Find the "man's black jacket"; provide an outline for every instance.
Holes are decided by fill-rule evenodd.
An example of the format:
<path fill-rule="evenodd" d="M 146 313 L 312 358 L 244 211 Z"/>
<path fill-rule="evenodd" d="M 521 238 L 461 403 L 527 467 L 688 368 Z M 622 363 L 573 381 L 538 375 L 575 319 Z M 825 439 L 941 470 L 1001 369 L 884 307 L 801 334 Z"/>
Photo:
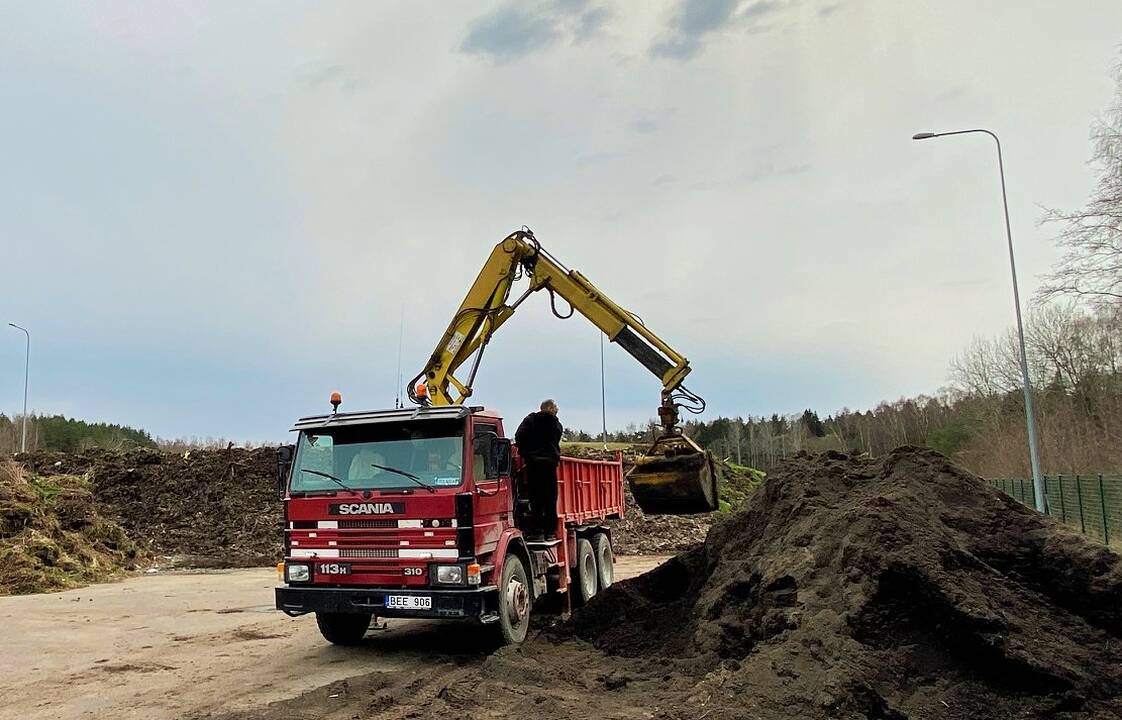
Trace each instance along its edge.
<path fill-rule="evenodd" d="M 515 440 L 521 457 L 525 460 L 543 460 L 555 462 L 559 462 L 560 454 L 560 449 L 559 445 L 563 431 L 562 425 L 556 416 L 546 411 L 539 411 L 530 414 L 520 423 L 515 435 Z"/>

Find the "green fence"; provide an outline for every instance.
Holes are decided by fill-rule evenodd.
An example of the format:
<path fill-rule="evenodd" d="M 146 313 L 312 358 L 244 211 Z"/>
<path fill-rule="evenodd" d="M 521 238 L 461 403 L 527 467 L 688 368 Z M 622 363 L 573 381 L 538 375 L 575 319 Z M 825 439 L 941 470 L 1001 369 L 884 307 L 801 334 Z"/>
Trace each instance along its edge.
<path fill-rule="evenodd" d="M 1112 546 L 1122 547 L 1122 477 L 1098 475 L 1048 476 L 1043 477 L 1048 514 L 1092 537 Z M 990 479 L 989 484 L 1031 507 L 1035 507 L 1036 501 L 1032 478 Z"/>

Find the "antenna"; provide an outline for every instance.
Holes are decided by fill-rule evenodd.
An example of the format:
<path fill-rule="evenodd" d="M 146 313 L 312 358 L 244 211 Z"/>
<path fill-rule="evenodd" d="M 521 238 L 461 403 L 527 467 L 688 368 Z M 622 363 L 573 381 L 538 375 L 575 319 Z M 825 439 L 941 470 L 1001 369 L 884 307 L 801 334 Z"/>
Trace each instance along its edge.
<path fill-rule="evenodd" d="M 396 387 L 395 408 L 399 409 L 403 407 L 401 395 L 402 383 L 402 375 L 401 371 L 403 339 L 404 319 L 404 306 L 402 304 L 400 314 L 399 337 L 399 342 L 397 366 L 397 378 Z"/>

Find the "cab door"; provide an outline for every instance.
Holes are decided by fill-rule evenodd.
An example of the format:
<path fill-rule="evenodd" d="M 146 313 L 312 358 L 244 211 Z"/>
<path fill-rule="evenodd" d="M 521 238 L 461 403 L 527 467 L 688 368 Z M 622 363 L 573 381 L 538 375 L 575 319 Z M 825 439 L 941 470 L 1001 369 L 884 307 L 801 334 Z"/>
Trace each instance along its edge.
<path fill-rule="evenodd" d="M 491 437 L 503 438 L 501 421 L 495 418 L 472 418 L 470 440 L 467 446 L 468 458 L 467 469 L 473 496 L 476 553 L 480 555 L 492 552 L 496 547 L 503 530 L 513 525 L 513 509 L 512 484 L 509 472 L 497 477 L 488 477 L 488 461 L 484 454 L 485 443 L 476 441 Z"/>

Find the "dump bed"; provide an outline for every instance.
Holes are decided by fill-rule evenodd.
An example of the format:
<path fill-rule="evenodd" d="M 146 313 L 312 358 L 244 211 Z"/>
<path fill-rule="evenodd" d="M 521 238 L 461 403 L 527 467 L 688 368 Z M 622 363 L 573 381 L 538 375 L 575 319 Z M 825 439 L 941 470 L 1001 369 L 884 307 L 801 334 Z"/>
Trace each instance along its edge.
<path fill-rule="evenodd" d="M 584 524 L 589 522 L 622 517 L 624 509 L 623 485 L 624 481 L 622 453 L 617 452 L 615 460 L 594 460 L 562 456 L 558 468 L 558 515 L 563 521 Z"/>
<path fill-rule="evenodd" d="M 622 518 L 624 510 L 624 478 L 622 454 L 617 451 L 613 460 L 595 460 L 565 456 L 561 456 L 557 471 L 558 479 L 558 517 L 565 523 L 589 524 L 609 519 Z M 515 448 L 515 470 L 521 492 L 525 492 L 526 477 L 523 463 Z"/>

